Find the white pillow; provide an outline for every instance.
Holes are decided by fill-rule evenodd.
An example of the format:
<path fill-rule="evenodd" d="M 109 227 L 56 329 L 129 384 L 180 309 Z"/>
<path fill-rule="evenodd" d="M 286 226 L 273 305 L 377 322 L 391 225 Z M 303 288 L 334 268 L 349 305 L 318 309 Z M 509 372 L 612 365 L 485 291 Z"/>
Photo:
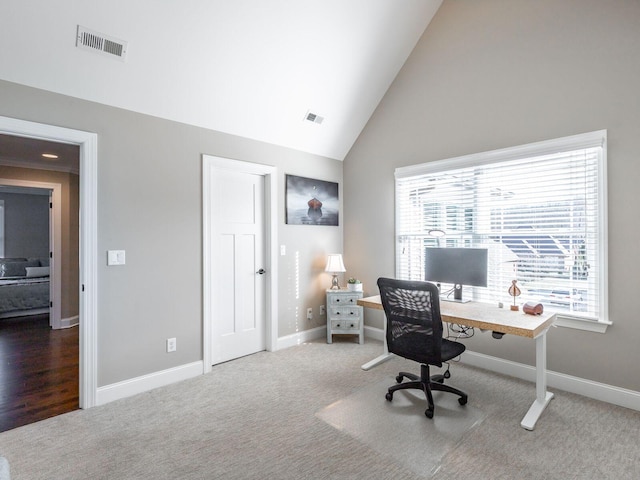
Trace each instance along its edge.
<path fill-rule="evenodd" d="M 49 266 L 45 266 L 43 267 L 25 267 L 26 271 L 26 277 L 38 277 L 49 276 L 50 274 L 50 268 Z"/>

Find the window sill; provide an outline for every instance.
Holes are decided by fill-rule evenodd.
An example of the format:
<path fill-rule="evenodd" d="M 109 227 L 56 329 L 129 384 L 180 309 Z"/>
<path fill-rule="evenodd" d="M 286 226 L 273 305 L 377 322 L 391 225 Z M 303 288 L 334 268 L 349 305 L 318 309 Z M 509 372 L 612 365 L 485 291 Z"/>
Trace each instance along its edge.
<path fill-rule="evenodd" d="M 608 321 L 601 321 L 581 319 L 564 315 L 559 313 L 555 319 L 554 326 L 569 328 L 598 333 L 606 333 L 607 327 L 613 324 Z"/>

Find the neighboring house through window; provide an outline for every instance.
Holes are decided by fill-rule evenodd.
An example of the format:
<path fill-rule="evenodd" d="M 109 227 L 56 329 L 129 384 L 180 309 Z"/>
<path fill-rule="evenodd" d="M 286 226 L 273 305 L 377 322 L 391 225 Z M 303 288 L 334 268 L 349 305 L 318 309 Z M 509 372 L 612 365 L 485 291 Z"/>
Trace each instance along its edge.
<path fill-rule="evenodd" d="M 557 324 L 603 332 L 609 323 L 607 312 L 606 130 L 396 169 L 396 277 L 405 279 L 424 280 L 424 255 L 426 247 L 472 247 L 488 249 L 488 287 L 465 288 L 474 300 L 493 303 L 513 301 L 507 290 L 515 278 L 522 293 L 517 302 L 534 301 L 558 312 Z M 444 232 L 444 236 L 434 236 L 433 232 Z"/>

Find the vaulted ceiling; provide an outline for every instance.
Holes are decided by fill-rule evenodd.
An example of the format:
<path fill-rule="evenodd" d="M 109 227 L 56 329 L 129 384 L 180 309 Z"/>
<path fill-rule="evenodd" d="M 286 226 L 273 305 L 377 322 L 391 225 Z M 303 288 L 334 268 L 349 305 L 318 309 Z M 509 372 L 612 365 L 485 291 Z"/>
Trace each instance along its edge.
<path fill-rule="evenodd" d="M 113 0 L 108 2 L 92 0 L 9 0 L 3 3 L 0 21 L 0 79 L 307 152 L 343 160 L 442 2 L 441 0 Z M 123 58 L 76 47 L 78 25 L 126 45 Z M 310 112 L 322 118 L 321 123 L 304 120 Z"/>

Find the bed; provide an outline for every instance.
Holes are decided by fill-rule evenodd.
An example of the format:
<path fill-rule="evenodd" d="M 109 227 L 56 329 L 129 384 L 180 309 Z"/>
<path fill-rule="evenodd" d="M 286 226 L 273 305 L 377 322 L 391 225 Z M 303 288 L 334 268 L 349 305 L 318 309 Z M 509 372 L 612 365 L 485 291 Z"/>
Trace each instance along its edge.
<path fill-rule="evenodd" d="M 1 258 L 0 263 L 0 318 L 4 318 L 45 313 L 49 312 L 49 272 L 48 259 L 30 258 Z"/>

